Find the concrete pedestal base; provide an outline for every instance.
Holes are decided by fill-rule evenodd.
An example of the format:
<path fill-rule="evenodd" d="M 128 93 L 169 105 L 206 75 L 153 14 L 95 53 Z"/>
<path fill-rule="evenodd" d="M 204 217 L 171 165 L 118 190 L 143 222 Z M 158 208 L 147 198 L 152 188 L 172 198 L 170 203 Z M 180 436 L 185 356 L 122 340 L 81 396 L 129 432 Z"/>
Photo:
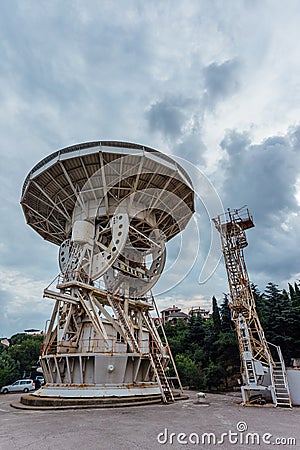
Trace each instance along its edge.
<path fill-rule="evenodd" d="M 12 404 L 13 407 L 24 409 L 61 409 L 84 408 L 102 408 L 109 407 L 134 406 L 157 403 L 161 403 L 162 397 L 157 383 L 145 383 L 136 385 L 110 386 L 77 386 L 66 386 L 45 385 L 40 389 L 33 393 L 22 395 L 19 402 Z M 177 400 L 189 398 L 187 395 L 182 395 L 179 391 L 173 393 L 175 399 Z"/>

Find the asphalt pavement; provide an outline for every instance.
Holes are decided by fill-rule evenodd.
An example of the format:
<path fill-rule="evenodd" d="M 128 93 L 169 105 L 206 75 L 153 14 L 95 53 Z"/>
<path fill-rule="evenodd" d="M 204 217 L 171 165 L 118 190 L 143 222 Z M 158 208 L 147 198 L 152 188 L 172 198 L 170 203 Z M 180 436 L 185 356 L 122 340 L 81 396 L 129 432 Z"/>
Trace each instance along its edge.
<path fill-rule="evenodd" d="M 11 407 L 10 404 L 18 401 L 20 394 L 12 394 L 0 395 L 0 450 L 7 450 L 80 450 L 133 450 L 137 449 L 150 450 L 162 448 L 168 449 L 201 448 L 242 449 L 300 448 L 300 408 L 285 409 L 270 407 L 244 407 L 239 404 L 240 398 L 236 395 L 207 394 L 203 403 L 197 403 L 196 392 L 189 392 L 190 398 L 173 404 L 123 407 L 119 408 L 41 411 L 33 410 L 19 410 Z"/>

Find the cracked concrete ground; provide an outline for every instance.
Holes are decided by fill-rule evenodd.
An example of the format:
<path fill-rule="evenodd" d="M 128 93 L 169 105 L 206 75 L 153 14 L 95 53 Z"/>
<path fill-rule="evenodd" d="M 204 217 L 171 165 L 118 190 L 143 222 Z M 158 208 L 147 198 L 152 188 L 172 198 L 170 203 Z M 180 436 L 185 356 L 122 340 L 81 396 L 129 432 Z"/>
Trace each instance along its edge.
<path fill-rule="evenodd" d="M 118 450 L 137 449 L 150 450 L 162 448 L 172 449 L 189 448 L 204 448 L 219 447 L 225 449 L 240 449 L 300 448 L 300 408 L 285 409 L 270 407 L 242 407 L 239 403 L 240 399 L 237 394 L 228 395 L 206 394 L 205 404 L 197 403 L 196 392 L 189 392 L 190 398 L 168 405 L 156 405 L 124 407 L 111 409 L 72 410 L 46 411 L 18 410 L 11 407 L 10 403 L 18 401 L 20 394 L 0 395 L 0 450 L 17 450 L 21 449 L 36 450 Z"/>

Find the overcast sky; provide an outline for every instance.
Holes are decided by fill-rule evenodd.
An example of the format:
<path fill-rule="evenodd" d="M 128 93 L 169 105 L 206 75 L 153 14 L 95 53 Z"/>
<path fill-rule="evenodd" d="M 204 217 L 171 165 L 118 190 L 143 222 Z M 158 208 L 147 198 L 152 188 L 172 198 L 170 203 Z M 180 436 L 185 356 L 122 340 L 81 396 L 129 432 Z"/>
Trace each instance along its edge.
<path fill-rule="evenodd" d="M 212 183 L 225 207 L 237 208 L 247 204 L 254 216 L 256 227 L 248 232 L 249 245 L 245 253 L 251 280 L 263 290 L 267 282 L 272 281 L 285 288 L 287 281 L 297 281 L 300 276 L 300 210 L 300 150 L 300 62 L 299 53 L 300 31 L 300 4 L 298 0 L 244 0 L 100 1 L 11 1 L 0 1 L 0 120 L 1 150 L 0 297 L 1 304 L 0 336 L 9 336 L 30 327 L 43 328 L 53 306 L 50 300 L 42 300 L 42 291 L 58 273 L 57 248 L 46 242 L 26 225 L 19 202 L 22 185 L 27 173 L 39 160 L 58 149 L 77 143 L 95 140 L 120 140 L 137 142 L 186 159 Z M 201 203 L 201 182 L 195 220 L 199 227 L 200 239 L 200 256 L 188 276 L 184 272 L 189 266 L 189 248 L 193 248 L 193 240 L 183 241 L 182 264 L 174 264 L 179 240 L 169 246 L 168 272 L 157 288 L 157 292 L 167 289 L 183 277 L 182 283 L 157 297 L 159 308 L 175 304 L 187 309 L 191 306 L 209 306 L 213 293 L 220 299 L 228 289 L 223 263 L 205 284 L 199 284 L 199 275 L 210 241 L 209 220 Z"/>

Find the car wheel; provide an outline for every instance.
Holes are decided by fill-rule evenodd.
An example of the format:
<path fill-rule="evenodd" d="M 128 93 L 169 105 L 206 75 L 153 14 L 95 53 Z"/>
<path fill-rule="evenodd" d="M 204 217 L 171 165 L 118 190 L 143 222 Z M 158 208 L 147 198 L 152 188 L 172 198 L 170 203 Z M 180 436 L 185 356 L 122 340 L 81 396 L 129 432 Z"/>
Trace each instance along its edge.
<path fill-rule="evenodd" d="M 28 387 L 27 389 L 26 387 L 23 391 L 24 393 L 28 393 L 29 391 Z"/>
<path fill-rule="evenodd" d="M 8 389 L 3 389 L 2 393 L 3 391 L 3 394 L 7 394 L 8 393 Z"/>

